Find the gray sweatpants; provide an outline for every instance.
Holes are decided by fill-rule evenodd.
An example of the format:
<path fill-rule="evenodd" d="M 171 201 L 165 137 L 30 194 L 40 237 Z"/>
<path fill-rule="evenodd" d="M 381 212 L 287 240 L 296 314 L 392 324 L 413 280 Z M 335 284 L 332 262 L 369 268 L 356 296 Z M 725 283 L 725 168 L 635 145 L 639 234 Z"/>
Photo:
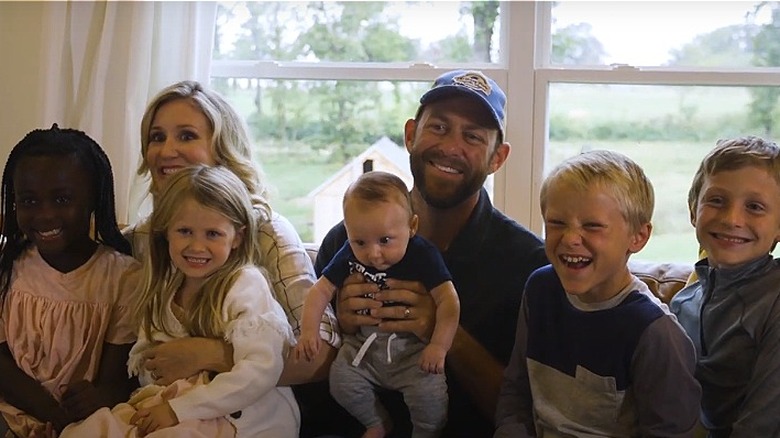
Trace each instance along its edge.
<path fill-rule="evenodd" d="M 413 438 L 438 437 L 447 421 L 448 398 L 445 374 L 431 374 L 421 370 L 418 363 L 419 357 L 426 344 L 411 334 L 400 334 L 391 338 L 391 334 L 379 332 L 357 367 L 352 364 L 365 340 L 372 332 L 367 330 L 356 335 L 346 335 L 336 358 L 331 366 L 329 380 L 331 393 L 338 402 L 367 428 L 381 424 L 388 424 L 388 413 L 380 404 L 375 392 L 375 386 L 401 392 L 408 408 L 413 426 Z"/>

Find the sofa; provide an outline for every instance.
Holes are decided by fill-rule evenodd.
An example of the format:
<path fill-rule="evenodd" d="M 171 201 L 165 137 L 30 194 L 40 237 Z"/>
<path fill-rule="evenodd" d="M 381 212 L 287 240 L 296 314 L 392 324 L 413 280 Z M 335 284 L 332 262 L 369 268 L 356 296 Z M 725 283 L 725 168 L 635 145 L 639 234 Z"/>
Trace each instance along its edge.
<path fill-rule="evenodd" d="M 629 261 L 629 268 L 632 273 L 645 282 L 653 293 L 663 302 L 668 304 L 676 293 L 685 286 L 693 271 L 693 260 L 690 264 L 684 263 L 664 263 L 643 261 L 639 259 Z"/>
<path fill-rule="evenodd" d="M 647 284 L 652 293 L 658 297 L 662 302 L 668 304 L 676 293 L 685 286 L 693 270 L 693 262 L 689 264 L 681 263 L 664 263 L 644 261 L 638 258 L 634 259 L 629 259 L 629 268 L 632 273 Z M 307 252 L 311 258 L 313 262 L 316 260 L 318 245 L 312 244 L 305 244 Z"/>

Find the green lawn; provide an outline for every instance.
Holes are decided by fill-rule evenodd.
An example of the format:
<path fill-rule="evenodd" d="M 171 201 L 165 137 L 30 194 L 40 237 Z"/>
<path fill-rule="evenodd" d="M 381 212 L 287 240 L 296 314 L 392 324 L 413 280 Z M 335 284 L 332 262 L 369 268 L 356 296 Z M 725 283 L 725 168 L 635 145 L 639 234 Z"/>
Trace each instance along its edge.
<path fill-rule="evenodd" d="M 301 164 L 301 160 L 277 155 L 272 158 L 261 160 L 265 178 L 269 185 L 271 206 L 289 219 L 296 229 L 304 242 L 313 242 L 313 211 L 312 200 L 307 198 L 307 194 L 314 188 L 318 186 L 342 167 L 341 164 L 315 161 Z M 306 168 L 305 172 L 300 172 L 302 165 Z"/>

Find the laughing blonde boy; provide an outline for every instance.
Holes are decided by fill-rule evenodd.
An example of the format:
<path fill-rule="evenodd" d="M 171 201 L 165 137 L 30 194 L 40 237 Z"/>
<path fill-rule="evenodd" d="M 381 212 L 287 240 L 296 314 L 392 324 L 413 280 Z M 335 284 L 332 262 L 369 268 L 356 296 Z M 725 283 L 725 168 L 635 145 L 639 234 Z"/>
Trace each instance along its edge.
<path fill-rule="evenodd" d="M 621 154 L 605 151 L 591 151 L 566 160 L 553 170 L 543 184 L 540 198 L 545 227 L 545 250 L 551 264 L 534 272 L 527 282 L 520 312 L 514 349 L 505 374 L 498 405 L 496 437 L 564 436 L 591 437 L 690 437 L 696 427 L 701 391 L 694 377 L 695 358 L 694 347 L 668 309 L 653 297 L 645 284 L 630 273 L 627 264 L 630 255 L 642 250 L 650 237 L 654 197 L 652 185 L 639 166 Z"/>

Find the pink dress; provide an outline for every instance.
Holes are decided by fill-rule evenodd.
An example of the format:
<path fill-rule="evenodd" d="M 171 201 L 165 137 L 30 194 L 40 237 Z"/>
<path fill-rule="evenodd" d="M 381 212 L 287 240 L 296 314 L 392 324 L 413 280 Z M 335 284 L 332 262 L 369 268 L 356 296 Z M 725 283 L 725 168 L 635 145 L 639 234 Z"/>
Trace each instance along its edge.
<path fill-rule="evenodd" d="M 124 255 L 107 246 L 99 245 L 94 255 L 83 265 L 71 272 L 61 273 L 47 264 L 34 246 L 24 252 L 14 263 L 11 286 L 7 294 L 0 313 L 0 342 L 6 342 L 19 368 L 38 381 L 59 401 L 71 382 L 82 380 L 94 381 L 98 371 L 103 344 L 107 343 L 119 345 L 133 343 L 136 339 L 135 328 L 132 322 L 130 309 L 137 284 L 140 280 L 140 264 L 130 256 Z M 27 436 L 32 429 L 42 424 L 0 398 L 0 411 L 12 430 L 19 436 Z"/>
<path fill-rule="evenodd" d="M 178 380 L 166 387 L 157 385 L 148 385 L 141 388 L 134 393 L 128 402 L 119 404 L 111 409 L 105 408 L 100 409 L 84 420 L 70 425 L 61 432 L 59 438 L 71 438 L 96 437 L 107 438 L 114 437 L 121 438 L 137 436 L 137 428 L 130 421 L 133 416 L 139 409 L 152 407 L 171 400 L 178 396 L 182 396 L 198 386 L 206 385 L 209 381 L 207 372 L 203 372 L 198 375 L 185 379 Z M 146 435 L 147 438 L 232 438 L 236 436 L 236 429 L 224 416 L 206 420 L 188 419 L 182 421 L 174 427 L 163 428 Z"/>

